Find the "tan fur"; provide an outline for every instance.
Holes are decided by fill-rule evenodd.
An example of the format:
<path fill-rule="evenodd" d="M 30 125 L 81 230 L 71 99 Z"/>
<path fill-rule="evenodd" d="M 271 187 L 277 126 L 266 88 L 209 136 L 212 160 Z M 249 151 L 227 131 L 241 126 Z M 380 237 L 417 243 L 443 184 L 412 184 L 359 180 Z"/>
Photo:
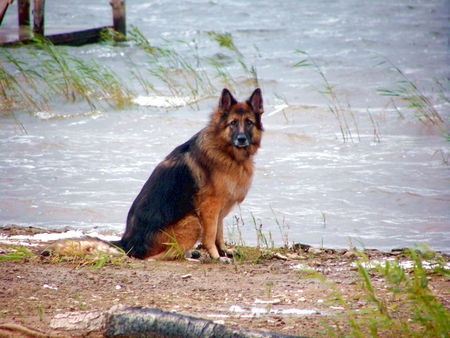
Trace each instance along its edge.
<path fill-rule="evenodd" d="M 54 243 L 48 248 L 44 251 L 51 251 L 61 256 L 77 256 L 92 255 L 96 255 L 100 253 L 104 253 L 110 255 L 122 255 L 123 253 L 109 243 L 101 240 L 97 238 L 89 237 L 78 238 L 62 240 L 58 241 Z"/>

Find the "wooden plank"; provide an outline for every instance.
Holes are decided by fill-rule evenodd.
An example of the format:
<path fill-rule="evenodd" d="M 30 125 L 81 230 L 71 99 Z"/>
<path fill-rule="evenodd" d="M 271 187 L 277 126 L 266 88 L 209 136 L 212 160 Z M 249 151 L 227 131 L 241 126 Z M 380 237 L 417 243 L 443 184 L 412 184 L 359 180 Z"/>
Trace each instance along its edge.
<path fill-rule="evenodd" d="M 120 33 L 124 36 L 126 36 L 126 27 L 125 6 L 125 0 L 110 0 L 110 5 L 112 6 L 113 14 L 113 24 L 114 30 L 115 30 Z"/>
<path fill-rule="evenodd" d="M 106 27 L 101 27 L 89 29 L 85 30 L 66 33 L 56 34 L 49 35 L 44 38 L 48 39 L 51 42 L 56 45 L 66 45 L 77 46 L 89 43 L 99 42 L 101 38 L 101 31 L 104 29 L 110 29 L 114 27 L 110 26 L 104 26 Z M 22 44 L 29 44 L 34 41 L 31 39 L 26 39 L 21 41 L 13 41 L 2 43 L 1 42 L 0 46 L 7 47 L 16 46 Z"/>
<path fill-rule="evenodd" d="M 112 28 L 109 26 L 104 26 L 106 27 L 101 27 L 89 29 L 81 31 L 70 32 L 68 33 L 54 34 L 45 37 L 55 45 L 68 45 L 77 46 L 90 43 L 94 43 L 100 41 L 101 37 L 101 30 L 108 28 Z"/>
<path fill-rule="evenodd" d="M 45 4 L 45 0 L 34 0 L 33 17 L 33 31 L 35 34 L 44 35 L 44 24 Z"/>

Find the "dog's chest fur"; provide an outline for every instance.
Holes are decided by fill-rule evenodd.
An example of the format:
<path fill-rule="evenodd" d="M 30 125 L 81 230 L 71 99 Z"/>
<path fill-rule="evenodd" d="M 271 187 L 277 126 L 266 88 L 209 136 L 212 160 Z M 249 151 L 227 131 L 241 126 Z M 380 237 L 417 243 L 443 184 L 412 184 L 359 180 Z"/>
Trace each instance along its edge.
<path fill-rule="evenodd" d="M 239 175 L 234 174 L 232 175 L 223 175 L 222 179 L 224 187 L 223 187 L 226 191 L 230 199 L 231 200 L 240 203 L 243 201 L 250 187 L 252 179 L 252 174 L 242 170 Z"/>
<path fill-rule="evenodd" d="M 253 169 L 252 160 L 247 163 L 236 164 L 236 167 L 231 170 L 220 170 L 216 173 L 213 173 L 212 178 L 214 189 L 214 195 L 222 196 L 226 199 L 225 204 L 232 205 L 236 203 L 241 203 L 244 199 L 250 187 L 252 181 Z"/>

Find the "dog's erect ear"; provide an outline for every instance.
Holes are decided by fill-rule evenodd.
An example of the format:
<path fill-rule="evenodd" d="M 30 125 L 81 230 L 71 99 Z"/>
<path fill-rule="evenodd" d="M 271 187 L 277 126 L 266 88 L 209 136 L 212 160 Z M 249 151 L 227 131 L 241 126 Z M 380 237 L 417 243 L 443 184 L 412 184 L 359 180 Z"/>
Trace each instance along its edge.
<path fill-rule="evenodd" d="M 222 93 L 219 102 L 219 109 L 223 111 L 224 112 L 229 112 L 231 107 L 232 106 L 237 103 L 236 99 L 235 99 L 227 88 L 222 89 Z"/>
<path fill-rule="evenodd" d="M 264 112 L 263 105 L 263 100 L 261 90 L 260 88 L 255 89 L 255 90 L 247 101 L 247 102 L 253 109 L 253 111 L 261 114 Z"/>

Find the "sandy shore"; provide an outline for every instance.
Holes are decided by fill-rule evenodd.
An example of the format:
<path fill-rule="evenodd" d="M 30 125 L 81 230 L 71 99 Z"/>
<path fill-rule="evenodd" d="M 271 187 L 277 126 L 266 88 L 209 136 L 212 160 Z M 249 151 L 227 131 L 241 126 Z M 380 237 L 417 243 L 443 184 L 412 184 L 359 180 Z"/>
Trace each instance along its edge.
<path fill-rule="evenodd" d="M 32 240 L 35 236 L 49 231 L 35 228 L 3 227 L 0 231 L 0 257 L 11 257 L 11 253 L 17 252 L 17 244 L 38 255 L 23 254 L 18 260 L 0 260 L 0 333 L 16 335 L 28 328 L 44 334 L 59 335 L 102 336 L 105 328 L 93 321 L 80 321 L 73 326 L 57 319 L 89 314 L 101 314 L 111 310 L 138 306 L 198 317 L 239 329 L 276 332 L 282 334 L 317 336 L 325 335 L 325 324 L 334 318 L 343 323 L 347 320 L 341 316 L 345 311 L 343 305 L 330 300 L 331 287 L 316 278 L 305 278 L 311 270 L 321 274 L 340 291 L 351 308 L 355 310 L 367 308 L 369 303 L 364 297 L 355 263 L 357 257 L 352 251 L 299 247 L 294 250 L 278 252 L 250 249 L 247 259 L 230 264 L 191 260 L 163 262 L 143 261 L 127 258 L 117 262 L 109 262 L 96 269 L 83 260 L 65 260 L 42 256 L 38 254 L 47 243 Z M 448 310 L 450 305 L 449 282 L 443 275 L 429 275 L 429 288 Z M 388 259 L 398 259 L 406 264 L 407 260 L 400 252 L 384 253 L 369 249 L 365 254 L 373 261 L 382 261 Z M 372 274 L 373 286 L 380 295 L 386 294 L 385 281 L 380 275 Z M 402 309 L 398 307 L 398 314 L 402 317 Z M 18 238 L 22 242 L 13 244 Z"/>

